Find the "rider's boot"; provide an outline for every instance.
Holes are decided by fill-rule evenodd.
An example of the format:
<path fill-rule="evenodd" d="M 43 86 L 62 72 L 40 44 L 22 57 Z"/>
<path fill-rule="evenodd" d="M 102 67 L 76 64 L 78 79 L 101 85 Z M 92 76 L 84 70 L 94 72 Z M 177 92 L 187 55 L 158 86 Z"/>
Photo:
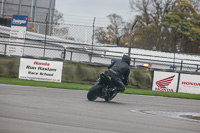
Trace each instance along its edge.
<path fill-rule="evenodd" d="M 124 92 L 126 90 L 120 87 L 118 87 L 117 90 L 119 92 Z"/>

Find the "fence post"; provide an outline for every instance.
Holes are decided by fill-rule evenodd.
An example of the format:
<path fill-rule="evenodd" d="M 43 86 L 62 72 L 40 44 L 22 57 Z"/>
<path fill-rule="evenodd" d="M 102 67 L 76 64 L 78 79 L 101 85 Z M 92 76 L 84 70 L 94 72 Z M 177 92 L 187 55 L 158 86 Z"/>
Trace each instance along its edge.
<path fill-rule="evenodd" d="M 71 52 L 70 61 L 72 61 L 72 50 Z"/>
<path fill-rule="evenodd" d="M 183 60 L 181 60 L 181 64 L 180 71 L 182 71 Z"/>
<path fill-rule="evenodd" d="M 94 41 L 94 26 L 95 22 L 95 18 L 94 16 L 93 25 L 93 29 L 92 42 L 92 48 L 90 61 L 91 63 L 92 59 L 93 47 L 94 43 L 93 45 Z"/>
<path fill-rule="evenodd" d="M 46 15 L 46 26 L 45 33 L 45 37 L 44 50 L 43 57 L 45 57 L 45 51 L 47 40 L 47 28 L 48 24 L 47 26 L 48 22 L 47 20 L 48 16 L 48 12 Z"/>
<path fill-rule="evenodd" d="M 179 89 L 180 76 L 181 73 L 179 73 L 178 76 L 178 81 L 176 91 L 177 94 Z"/>
<path fill-rule="evenodd" d="M 135 26 L 138 20 L 136 19 L 131 28 L 130 32 L 129 45 L 129 49 L 128 53 L 129 57 L 131 53 L 131 49 L 132 37 L 132 33 L 133 29 Z"/>
<path fill-rule="evenodd" d="M 63 60 L 65 60 L 66 53 L 66 49 L 64 47 L 64 51 Z"/>
<path fill-rule="evenodd" d="M 135 61 L 136 59 L 134 57 L 133 62 L 134 67 L 135 65 Z"/>
<path fill-rule="evenodd" d="M 197 65 L 197 69 L 196 71 L 197 73 L 199 69 L 199 65 Z"/>
<path fill-rule="evenodd" d="M 7 49 L 7 44 L 5 44 L 5 48 L 4 55 L 6 55 L 6 49 L 7 51 L 6 47 Z"/>

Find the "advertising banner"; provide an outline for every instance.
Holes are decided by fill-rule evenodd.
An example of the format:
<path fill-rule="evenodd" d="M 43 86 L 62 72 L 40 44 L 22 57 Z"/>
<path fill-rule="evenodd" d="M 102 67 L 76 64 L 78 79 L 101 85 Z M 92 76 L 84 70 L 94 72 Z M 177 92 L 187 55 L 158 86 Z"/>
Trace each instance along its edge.
<path fill-rule="evenodd" d="M 26 33 L 28 18 L 28 16 L 14 15 L 13 16 L 11 27 L 10 36 L 11 37 L 9 41 L 10 43 L 8 44 L 11 44 L 7 46 L 7 52 L 6 50 L 7 55 L 15 55 L 22 56 L 24 47 L 23 48 L 24 42 L 24 40 Z"/>
<path fill-rule="evenodd" d="M 62 74 L 63 62 L 53 61 L 40 60 L 34 59 L 21 58 L 20 61 L 19 74 L 19 78 L 22 79 L 34 80 L 43 81 L 57 82 L 61 82 Z"/>
<path fill-rule="evenodd" d="M 186 93 L 199 94 L 200 94 L 200 75 L 183 74 L 180 74 L 179 88 L 178 92 Z"/>
<path fill-rule="evenodd" d="M 13 15 L 12 21 L 11 25 L 14 26 L 21 26 L 26 27 L 27 26 L 28 16 L 18 15 Z"/>
<path fill-rule="evenodd" d="M 178 80 L 178 75 L 179 77 L 178 73 L 168 72 L 166 72 L 154 71 L 154 75 L 153 82 L 152 90 L 157 91 L 173 92 L 176 92 L 177 88 Z"/>

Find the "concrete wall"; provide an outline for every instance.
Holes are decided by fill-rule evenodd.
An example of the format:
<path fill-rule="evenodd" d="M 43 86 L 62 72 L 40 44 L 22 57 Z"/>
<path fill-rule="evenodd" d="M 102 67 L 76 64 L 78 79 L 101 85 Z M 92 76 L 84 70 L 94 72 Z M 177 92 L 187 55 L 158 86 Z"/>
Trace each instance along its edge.
<path fill-rule="evenodd" d="M 18 73 L 19 69 L 20 59 L 21 58 L 11 57 L 0 56 L 0 76 L 3 77 L 7 77 L 18 78 L 18 75 L 19 71 Z"/>
<path fill-rule="evenodd" d="M 101 66 L 85 64 L 68 62 L 64 62 L 63 67 L 62 82 L 66 82 L 83 83 L 87 83 L 91 84 L 93 83 L 99 78 L 99 74 L 104 71 L 107 70 L 107 66 Z M 139 88 L 144 89 L 151 89 L 152 83 L 152 72 L 148 70 L 140 69 L 135 69 L 131 68 L 131 71 L 129 77 L 129 87 Z M 18 78 L 20 59 L 21 58 L 13 57 L 0 56 L 0 76 L 3 77 L 7 77 Z"/>

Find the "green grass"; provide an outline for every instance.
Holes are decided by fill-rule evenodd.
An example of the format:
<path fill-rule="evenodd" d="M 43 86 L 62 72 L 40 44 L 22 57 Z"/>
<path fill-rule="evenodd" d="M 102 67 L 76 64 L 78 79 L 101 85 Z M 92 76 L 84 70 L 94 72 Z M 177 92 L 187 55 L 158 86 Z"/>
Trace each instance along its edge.
<path fill-rule="evenodd" d="M 132 89 L 128 88 L 125 93 L 130 94 L 146 95 L 155 96 L 171 97 L 178 98 L 193 99 L 200 100 L 200 94 L 194 94 L 182 93 L 168 92 L 156 91 L 148 90 L 136 89 Z"/>
<path fill-rule="evenodd" d="M 0 84 L 5 84 L 20 85 L 29 86 L 44 87 L 57 88 L 68 89 L 85 90 L 89 90 L 89 89 L 92 85 L 83 84 L 67 83 L 58 83 L 50 82 L 40 81 L 26 80 L 14 78 L 8 78 L 0 77 Z M 157 91 L 145 90 L 141 89 L 127 88 L 125 92 L 123 93 L 129 94 L 146 95 L 155 96 L 172 97 L 177 98 L 194 99 L 200 100 L 200 94 L 191 94 L 181 93 L 165 92 Z"/>
<path fill-rule="evenodd" d="M 42 81 L 26 80 L 14 78 L 6 78 L 0 77 L 0 84 L 5 84 L 20 85 L 28 86 L 43 87 L 56 88 L 71 89 L 84 90 L 88 90 L 88 88 L 89 88 L 93 85 L 80 84 L 68 83 L 64 83 L 48 82 Z"/>

